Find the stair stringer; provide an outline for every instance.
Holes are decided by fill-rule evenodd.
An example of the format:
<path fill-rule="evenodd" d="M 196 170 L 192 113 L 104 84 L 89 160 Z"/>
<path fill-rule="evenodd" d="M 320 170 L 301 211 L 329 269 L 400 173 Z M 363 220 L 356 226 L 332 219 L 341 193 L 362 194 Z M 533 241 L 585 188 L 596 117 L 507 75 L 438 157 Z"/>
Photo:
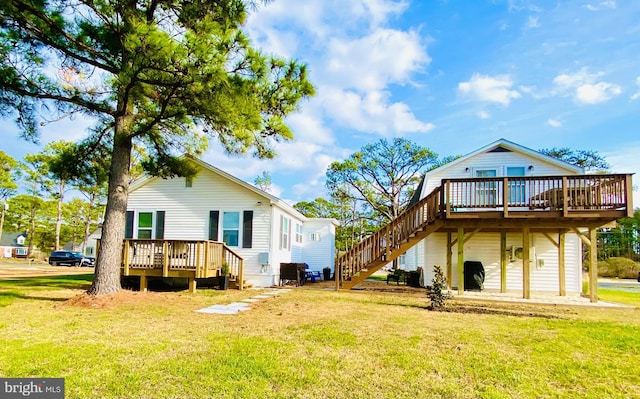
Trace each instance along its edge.
<path fill-rule="evenodd" d="M 410 237 L 397 248 L 392 249 L 387 259 L 377 259 L 368 264 L 367 266 L 351 277 L 351 280 L 346 281 L 342 281 L 341 289 L 351 289 L 368 278 L 374 273 L 379 270 L 384 266 L 396 259 L 409 249 L 416 245 L 426 237 L 440 229 L 445 222 L 441 220 L 435 220 L 434 223 L 428 225 Z"/>

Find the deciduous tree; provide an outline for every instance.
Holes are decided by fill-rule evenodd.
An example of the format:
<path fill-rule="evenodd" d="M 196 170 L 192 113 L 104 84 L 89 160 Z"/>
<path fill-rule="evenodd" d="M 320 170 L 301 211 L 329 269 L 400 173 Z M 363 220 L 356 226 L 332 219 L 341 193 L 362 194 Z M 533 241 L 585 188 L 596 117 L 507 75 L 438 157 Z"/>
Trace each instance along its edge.
<path fill-rule="evenodd" d="M 204 151 L 209 138 L 219 140 L 227 152 L 238 154 L 252 153 L 260 157 L 275 156 L 270 140 L 290 140 L 294 136 L 284 121 L 285 116 L 296 109 L 300 100 L 314 93 L 303 64 L 273 56 L 265 56 L 252 47 L 241 27 L 248 11 L 244 0 L 153 0 L 147 1 L 101 0 L 5 0 L 0 10 L 0 115 L 13 114 L 25 138 L 37 141 L 41 109 L 51 110 L 50 120 L 66 115 L 84 115 L 97 120 L 95 127 L 76 148 L 67 152 L 68 168 L 80 176 L 87 159 L 107 153 L 103 161 L 109 164 L 109 187 L 101 245 L 90 295 L 106 294 L 119 290 L 119 273 L 130 177 L 129 172 L 133 145 L 141 145 L 148 151 L 143 166 L 148 173 L 163 177 L 192 175 L 195 171 L 181 154 L 199 155 Z"/>
<path fill-rule="evenodd" d="M 366 145 L 343 162 L 334 162 L 328 167 L 326 184 L 329 191 L 333 193 L 341 191 L 364 203 L 372 212 L 374 216 L 386 221 L 394 220 L 408 203 L 413 193 L 413 188 L 417 183 L 422 172 L 437 161 L 437 155 L 427 148 L 419 146 L 403 138 L 395 138 L 390 141 L 382 139 L 375 143 Z"/>

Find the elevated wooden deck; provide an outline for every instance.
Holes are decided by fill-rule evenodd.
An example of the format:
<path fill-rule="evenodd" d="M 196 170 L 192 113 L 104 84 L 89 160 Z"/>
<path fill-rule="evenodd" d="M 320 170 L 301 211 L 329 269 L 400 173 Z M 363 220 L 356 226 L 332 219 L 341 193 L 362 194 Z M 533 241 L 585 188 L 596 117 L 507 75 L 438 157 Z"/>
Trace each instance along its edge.
<path fill-rule="evenodd" d="M 122 262 L 121 268 L 123 276 L 141 276 L 140 287 L 141 291 L 146 290 L 147 282 L 147 277 L 185 277 L 189 279 L 189 289 L 195 293 L 197 279 L 202 279 L 220 276 L 223 265 L 227 265 L 231 284 L 243 290 L 243 272 L 244 262 L 242 257 L 237 254 L 223 243 L 205 240 L 180 240 L 124 239 Z"/>
<path fill-rule="evenodd" d="M 363 240 L 336 260 L 336 288 L 349 289 L 363 281 L 370 275 L 398 257 L 433 232 L 457 232 L 459 237 L 467 231 L 473 233 L 479 231 L 506 231 L 547 232 L 571 231 L 578 232 L 578 227 L 594 230 L 620 218 L 633 216 L 631 174 L 608 174 L 602 175 L 542 176 L 534 177 L 501 177 L 443 180 L 441 185 L 420 201 L 407 209 L 394 220 Z M 581 234 L 583 241 L 591 243 L 589 237 Z"/>

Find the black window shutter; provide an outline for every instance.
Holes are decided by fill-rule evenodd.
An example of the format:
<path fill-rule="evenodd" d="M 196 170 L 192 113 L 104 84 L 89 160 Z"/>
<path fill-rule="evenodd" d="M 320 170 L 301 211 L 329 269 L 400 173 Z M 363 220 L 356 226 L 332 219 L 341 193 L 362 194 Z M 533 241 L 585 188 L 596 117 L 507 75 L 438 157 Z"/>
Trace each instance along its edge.
<path fill-rule="evenodd" d="M 243 211 L 243 248 L 252 248 L 252 229 L 253 211 Z"/>
<path fill-rule="evenodd" d="M 156 214 L 156 229 L 155 239 L 164 239 L 164 235 L 165 215 L 165 211 L 157 211 Z"/>
<path fill-rule="evenodd" d="M 134 215 L 134 211 L 127 211 L 126 214 L 125 235 L 125 239 L 129 239 L 133 238 L 133 227 Z"/>
<path fill-rule="evenodd" d="M 209 240 L 216 241 L 218 241 L 218 233 L 219 215 L 219 211 L 210 211 L 209 220 Z"/>

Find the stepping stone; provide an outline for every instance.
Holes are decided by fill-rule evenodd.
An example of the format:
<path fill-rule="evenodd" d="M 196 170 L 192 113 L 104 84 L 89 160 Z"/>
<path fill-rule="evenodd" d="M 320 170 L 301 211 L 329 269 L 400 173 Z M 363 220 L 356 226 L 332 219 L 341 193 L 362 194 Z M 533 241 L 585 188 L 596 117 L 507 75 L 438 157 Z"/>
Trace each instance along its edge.
<path fill-rule="evenodd" d="M 263 299 L 270 298 L 270 296 L 268 295 L 257 295 L 252 298 L 259 299 Z"/>
<path fill-rule="evenodd" d="M 242 300 L 243 302 L 252 303 L 260 302 L 260 299 L 251 298 L 247 298 Z"/>

